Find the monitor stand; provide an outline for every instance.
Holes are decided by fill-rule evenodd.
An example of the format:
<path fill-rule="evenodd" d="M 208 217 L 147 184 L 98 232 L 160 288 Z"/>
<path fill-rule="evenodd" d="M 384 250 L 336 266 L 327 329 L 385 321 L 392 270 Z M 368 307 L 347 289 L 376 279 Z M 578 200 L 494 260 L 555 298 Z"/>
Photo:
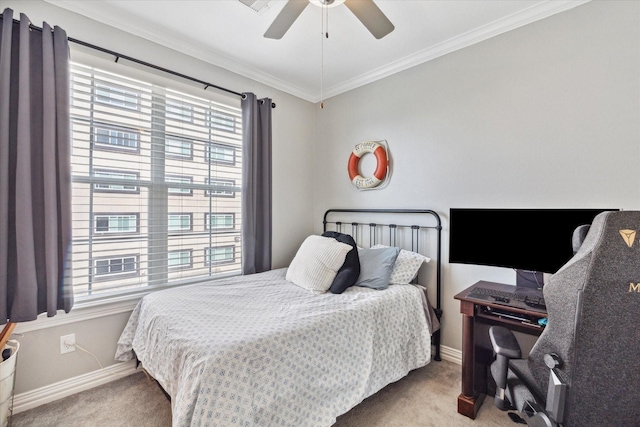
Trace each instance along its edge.
<path fill-rule="evenodd" d="M 521 287 L 532 288 L 537 289 L 541 289 L 544 283 L 544 273 L 540 272 L 518 269 L 516 269 L 516 286 Z"/>

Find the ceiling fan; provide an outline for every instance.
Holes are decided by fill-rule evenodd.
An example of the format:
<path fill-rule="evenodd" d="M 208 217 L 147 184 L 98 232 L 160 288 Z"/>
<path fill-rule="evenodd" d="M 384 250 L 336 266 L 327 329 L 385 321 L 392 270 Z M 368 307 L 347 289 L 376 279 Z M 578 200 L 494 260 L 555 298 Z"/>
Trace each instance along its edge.
<path fill-rule="evenodd" d="M 372 34 L 376 39 L 380 39 L 393 31 L 395 27 L 372 0 L 288 0 L 284 7 L 264 34 L 264 38 L 281 39 L 298 17 L 311 2 L 320 6 L 325 6 L 336 5 L 343 3 Z"/>

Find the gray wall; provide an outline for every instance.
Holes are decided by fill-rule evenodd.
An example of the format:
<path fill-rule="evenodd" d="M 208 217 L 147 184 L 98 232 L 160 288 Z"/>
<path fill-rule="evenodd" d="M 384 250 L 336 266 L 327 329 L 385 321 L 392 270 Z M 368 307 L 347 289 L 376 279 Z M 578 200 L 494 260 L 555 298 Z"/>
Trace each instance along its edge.
<path fill-rule="evenodd" d="M 329 207 L 411 207 L 436 209 L 444 219 L 444 260 L 447 256 L 447 215 L 449 207 L 619 207 L 638 210 L 639 181 L 636 169 L 640 155 L 640 2 L 593 2 L 502 35 L 325 101 L 324 109 L 242 77 L 40 1 L 1 0 L 0 7 L 26 13 L 37 26 L 44 20 L 65 28 L 70 35 L 240 92 L 247 91 L 274 98 L 274 231 L 274 267 L 286 266 L 307 234 L 320 231 L 321 214 Z M 16 394 L 96 370 L 97 362 L 81 351 L 59 356 L 59 336 L 76 332 L 78 344 L 95 354 L 104 366 L 112 364 L 116 341 L 129 313 L 123 313 L 25 333 L 17 371 Z M 387 139 L 394 165 L 390 185 L 379 191 L 357 192 L 350 186 L 346 171 L 347 159 L 355 144 L 368 139 Z M 460 313 L 453 295 L 479 279 L 514 282 L 511 270 L 451 265 L 444 263 L 444 345 L 460 350 Z"/>
<path fill-rule="evenodd" d="M 314 188 L 314 217 L 319 217 L 328 207 L 391 207 L 435 209 L 443 218 L 444 298 L 443 345 L 461 349 L 461 316 L 454 295 L 480 279 L 514 284 L 515 272 L 507 269 L 448 264 L 448 212 L 451 207 L 604 207 L 639 209 L 640 113 L 640 2 L 594 1 L 453 53 L 325 101 L 325 108 L 317 111 L 317 143 L 315 147 L 315 175 L 320 178 Z M 348 156 L 356 143 L 371 139 L 387 139 L 392 159 L 392 176 L 387 187 L 377 191 L 359 192 L 351 187 L 346 170 Z M 514 244 L 526 244 L 527 239 L 535 239 L 521 226 L 514 229 Z"/>
<path fill-rule="evenodd" d="M 41 26 L 43 21 L 64 28 L 69 36 L 179 72 L 239 92 L 251 91 L 260 97 L 271 97 L 277 105 L 273 112 L 273 219 L 274 240 L 273 267 L 283 267 L 289 264 L 302 240 L 313 231 L 312 198 L 312 177 L 308 170 L 313 161 L 314 121 L 315 106 L 311 103 L 190 57 L 41 1 L 10 0 L 0 2 L 0 11 L 9 6 L 14 12 L 14 16 L 24 12 L 35 25 Z M 28 332 L 18 339 L 22 342 L 16 376 L 16 395 L 31 390 L 97 370 L 99 366 L 92 356 L 81 351 L 59 355 L 59 336 L 76 332 L 77 343 L 95 355 L 105 367 L 114 363 L 116 341 L 124 326 L 128 313 L 100 317 L 96 319 Z M 24 325 L 18 325 L 15 332 L 20 332 Z M 77 45 L 71 44 L 71 49 L 78 49 Z"/>

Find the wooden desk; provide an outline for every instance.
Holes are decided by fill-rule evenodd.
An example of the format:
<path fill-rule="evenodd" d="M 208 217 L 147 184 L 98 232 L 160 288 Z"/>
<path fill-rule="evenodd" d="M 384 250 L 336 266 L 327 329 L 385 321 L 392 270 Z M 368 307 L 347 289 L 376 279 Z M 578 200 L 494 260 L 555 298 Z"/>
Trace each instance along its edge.
<path fill-rule="evenodd" d="M 531 316 L 535 319 L 546 317 L 546 313 L 500 305 L 468 298 L 467 295 L 477 286 L 509 291 L 515 291 L 515 286 L 492 282 L 480 281 L 454 296 L 454 298 L 460 300 L 460 310 L 463 316 L 462 359 L 462 391 L 458 398 L 458 412 L 474 420 L 487 392 L 488 367 L 494 358 L 488 335 L 488 326 L 495 325 L 504 326 L 512 330 L 539 336 L 544 328 L 526 324 L 519 321 L 501 317 L 488 313 L 488 309 L 495 308 L 512 313 L 518 313 Z"/>

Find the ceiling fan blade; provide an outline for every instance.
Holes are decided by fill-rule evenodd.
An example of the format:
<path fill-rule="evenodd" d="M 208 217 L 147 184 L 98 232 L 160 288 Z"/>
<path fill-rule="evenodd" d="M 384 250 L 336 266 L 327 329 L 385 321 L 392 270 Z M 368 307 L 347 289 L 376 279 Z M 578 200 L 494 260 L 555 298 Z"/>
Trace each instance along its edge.
<path fill-rule="evenodd" d="M 380 39 L 382 38 L 394 30 L 394 26 L 390 21 L 372 0 L 346 0 L 344 4 L 369 31 L 373 34 L 376 39 Z"/>
<path fill-rule="evenodd" d="M 264 35 L 265 38 L 277 39 L 281 39 L 298 17 L 309 4 L 309 0 L 288 0 L 284 7 L 267 30 Z"/>

